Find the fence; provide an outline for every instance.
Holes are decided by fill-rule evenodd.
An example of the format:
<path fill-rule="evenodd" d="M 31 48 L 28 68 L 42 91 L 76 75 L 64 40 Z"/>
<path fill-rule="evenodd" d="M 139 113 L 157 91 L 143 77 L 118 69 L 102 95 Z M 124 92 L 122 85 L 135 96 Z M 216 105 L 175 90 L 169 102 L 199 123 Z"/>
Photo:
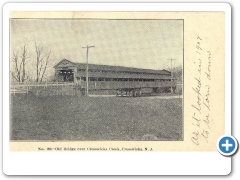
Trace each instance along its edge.
<path fill-rule="evenodd" d="M 62 82 L 48 82 L 46 83 L 19 83 L 11 84 L 10 87 L 10 93 L 14 95 L 17 94 L 28 94 L 30 93 L 38 95 L 75 95 L 76 93 L 74 86 L 74 83 Z"/>
<path fill-rule="evenodd" d="M 11 84 L 10 93 L 14 95 L 17 94 L 29 94 L 29 93 L 37 95 L 83 95 L 85 91 L 86 85 L 86 81 L 80 81 L 82 82 L 78 82 L 78 86 L 72 82 L 57 82 L 35 83 L 37 82 L 31 83 L 19 83 Z M 155 81 L 156 82 L 146 81 L 145 82 L 139 81 L 89 81 L 88 85 L 89 87 L 89 92 L 92 93 L 107 93 L 116 94 L 116 90 L 118 89 L 133 88 L 159 88 L 158 92 L 164 91 L 164 88 L 176 87 L 176 86 L 175 82 L 167 81 L 163 82 L 159 82 Z M 180 91 L 181 87 L 177 89 Z M 160 89 L 162 88 L 163 90 Z"/>

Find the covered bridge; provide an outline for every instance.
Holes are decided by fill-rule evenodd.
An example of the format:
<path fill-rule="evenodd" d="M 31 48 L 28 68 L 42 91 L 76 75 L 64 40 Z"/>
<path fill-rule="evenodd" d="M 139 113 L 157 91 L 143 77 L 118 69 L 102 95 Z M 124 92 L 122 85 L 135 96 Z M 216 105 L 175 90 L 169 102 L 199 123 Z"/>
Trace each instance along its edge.
<path fill-rule="evenodd" d="M 156 70 L 135 68 L 119 66 L 100 65 L 92 64 L 88 64 L 88 82 L 89 90 L 93 89 L 94 90 L 118 89 L 148 88 L 170 88 L 174 86 L 173 81 L 171 81 L 171 72 L 166 70 Z M 55 77 L 56 81 L 65 82 L 73 82 L 77 85 L 81 86 L 82 88 L 86 88 L 86 69 L 87 67 L 85 63 L 75 63 L 70 61 L 66 59 L 64 59 L 54 66 L 55 70 Z"/>

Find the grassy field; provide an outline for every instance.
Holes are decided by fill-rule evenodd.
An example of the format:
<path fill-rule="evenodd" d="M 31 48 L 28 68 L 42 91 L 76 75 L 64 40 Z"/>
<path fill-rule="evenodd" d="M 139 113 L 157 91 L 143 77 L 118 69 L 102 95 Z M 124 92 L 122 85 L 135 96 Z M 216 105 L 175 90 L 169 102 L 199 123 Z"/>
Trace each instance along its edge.
<path fill-rule="evenodd" d="M 152 140 L 182 140 L 183 131 L 182 108 L 182 98 L 168 99 L 141 97 L 136 98 L 122 97 L 99 97 L 55 96 L 41 97 L 33 95 L 16 95 L 11 97 L 10 134 L 10 140 L 48 140 L 52 141 L 61 140 L 76 140 L 81 141 L 88 140 L 92 141 L 101 140 Z"/>

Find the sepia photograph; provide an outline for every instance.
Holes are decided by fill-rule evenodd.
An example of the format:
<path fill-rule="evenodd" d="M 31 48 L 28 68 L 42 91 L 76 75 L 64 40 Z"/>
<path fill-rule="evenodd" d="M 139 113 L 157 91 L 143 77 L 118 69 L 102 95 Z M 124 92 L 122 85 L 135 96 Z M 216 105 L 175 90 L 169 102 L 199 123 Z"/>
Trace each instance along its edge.
<path fill-rule="evenodd" d="M 73 19 L 65 18 L 10 18 L 10 50 L 9 54 L 10 60 L 10 141 L 180 141 L 184 140 L 183 98 L 184 24 L 184 19 L 113 19 L 109 16 L 109 19 L 99 18 L 77 18 Z"/>

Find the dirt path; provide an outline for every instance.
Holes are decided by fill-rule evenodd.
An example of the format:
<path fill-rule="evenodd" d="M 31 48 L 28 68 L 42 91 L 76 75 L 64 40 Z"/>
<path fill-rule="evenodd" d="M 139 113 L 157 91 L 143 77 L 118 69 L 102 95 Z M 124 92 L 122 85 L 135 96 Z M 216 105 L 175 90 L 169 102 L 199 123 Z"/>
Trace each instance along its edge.
<path fill-rule="evenodd" d="M 89 95 L 89 97 L 116 97 L 116 95 Z"/>
<path fill-rule="evenodd" d="M 165 95 L 167 96 L 152 96 L 138 97 L 133 97 L 136 98 L 140 98 L 155 99 L 170 99 L 183 98 L 183 96 L 181 95 L 169 96 Z M 116 95 L 89 95 L 89 97 L 116 97 Z M 132 97 L 126 97 L 129 98 L 134 98 Z M 122 97 L 120 96 L 119 96 L 117 97 Z M 124 98 L 123 96 L 122 98 Z"/>

